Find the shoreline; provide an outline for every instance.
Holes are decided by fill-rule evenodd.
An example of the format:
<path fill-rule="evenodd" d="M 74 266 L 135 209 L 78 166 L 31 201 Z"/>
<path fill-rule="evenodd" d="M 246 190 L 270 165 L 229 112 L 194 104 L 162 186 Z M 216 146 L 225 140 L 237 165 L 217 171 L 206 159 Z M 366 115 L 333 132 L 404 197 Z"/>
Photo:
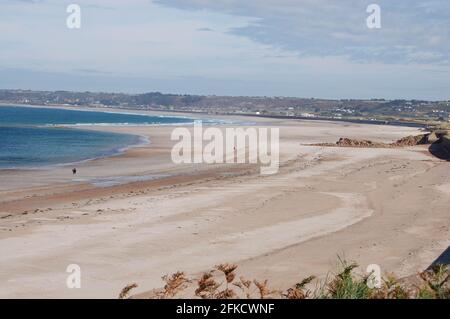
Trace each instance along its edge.
<path fill-rule="evenodd" d="M 45 170 L 47 171 L 56 168 L 61 167 L 65 167 L 83 164 L 92 161 L 104 159 L 124 155 L 126 152 L 135 148 L 143 147 L 150 144 L 151 142 L 147 136 L 139 135 L 134 135 L 140 140 L 135 144 L 128 145 L 123 147 L 117 148 L 112 149 L 109 154 L 92 157 L 71 162 L 64 163 L 48 164 L 44 164 L 40 166 L 6 167 L 0 167 L 0 173 L 3 171 L 26 171 Z M 109 133 L 106 130 L 105 133 Z M 61 127 L 66 127 L 65 125 Z"/>
<path fill-rule="evenodd" d="M 260 115 L 247 113 L 237 114 L 233 113 L 213 114 L 205 112 L 196 112 L 177 110 L 165 110 L 145 109 L 117 107 L 107 107 L 83 106 L 57 105 L 45 105 L 45 106 L 26 104 L 9 104 L 13 106 L 54 108 L 91 111 L 103 111 L 108 112 L 110 109 L 112 114 L 118 111 L 128 110 L 140 113 L 127 113 L 130 114 L 152 114 L 164 116 L 168 113 L 179 114 L 180 117 L 183 114 L 187 114 L 209 118 L 222 117 L 227 118 L 234 117 L 262 119 L 288 120 L 313 121 L 338 122 L 357 124 L 378 125 L 382 125 L 406 127 L 419 128 L 424 129 L 428 128 L 428 124 L 413 122 L 398 120 L 381 120 L 359 119 L 334 118 L 320 117 L 285 116 L 281 115 Z M 8 105 L 0 101 L 0 106 Z"/>

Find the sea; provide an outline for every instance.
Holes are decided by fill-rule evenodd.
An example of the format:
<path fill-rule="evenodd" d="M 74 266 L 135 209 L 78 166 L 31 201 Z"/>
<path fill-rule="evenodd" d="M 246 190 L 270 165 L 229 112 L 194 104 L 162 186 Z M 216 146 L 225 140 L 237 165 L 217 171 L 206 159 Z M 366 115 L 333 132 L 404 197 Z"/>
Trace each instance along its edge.
<path fill-rule="evenodd" d="M 192 123 L 194 119 L 185 117 L 155 116 L 143 115 L 124 112 L 123 113 L 73 110 L 41 107 L 28 107 L 1 105 L 0 110 L 0 169 L 16 169 L 37 168 L 55 165 L 64 165 L 97 158 L 115 155 L 121 153 L 124 149 L 148 142 L 142 137 L 134 135 L 101 132 L 83 129 L 84 125 L 171 125 Z"/>

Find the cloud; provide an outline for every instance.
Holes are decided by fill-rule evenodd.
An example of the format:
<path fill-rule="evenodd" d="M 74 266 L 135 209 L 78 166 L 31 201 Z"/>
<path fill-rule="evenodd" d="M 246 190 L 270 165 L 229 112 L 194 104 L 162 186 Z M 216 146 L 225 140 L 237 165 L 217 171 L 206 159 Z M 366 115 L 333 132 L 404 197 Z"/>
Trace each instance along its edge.
<path fill-rule="evenodd" d="M 367 29 L 366 22 L 367 14 L 366 7 L 374 1 L 348 0 L 344 1 L 326 0 L 249 0 L 245 1 L 231 0 L 156 0 L 158 4 L 185 10 L 207 10 L 229 14 L 256 17 L 255 22 L 247 26 L 235 28 L 229 32 L 236 35 L 246 37 L 258 42 L 293 51 L 302 57 L 315 56 L 344 56 L 359 63 L 381 62 L 391 64 L 423 63 L 448 64 L 450 51 L 450 2 L 446 0 L 427 1 L 423 0 L 380 0 L 376 1 L 381 7 L 382 29 Z"/>
<path fill-rule="evenodd" d="M 215 30 L 212 29 L 207 27 L 204 27 L 196 29 L 197 31 L 204 32 L 211 32 Z"/>

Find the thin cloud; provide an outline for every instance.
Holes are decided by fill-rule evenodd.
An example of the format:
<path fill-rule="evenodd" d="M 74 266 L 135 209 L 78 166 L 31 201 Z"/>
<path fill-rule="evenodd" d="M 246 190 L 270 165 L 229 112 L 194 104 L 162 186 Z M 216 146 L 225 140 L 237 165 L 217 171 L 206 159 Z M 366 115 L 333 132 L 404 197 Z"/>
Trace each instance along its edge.
<path fill-rule="evenodd" d="M 367 14 L 366 9 L 370 1 L 350 0 L 345 1 L 325 0 L 248 0 L 244 2 L 236 0 L 219 1 L 215 0 L 157 0 L 158 4 L 185 10 L 205 10 L 259 18 L 253 24 L 243 27 L 234 28 L 230 32 L 235 35 L 246 37 L 255 41 L 295 52 L 301 57 L 326 56 L 347 56 L 350 60 L 367 63 L 378 62 L 391 64 L 430 63 L 446 64 L 450 56 L 450 2 L 446 0 L 425 1 L 421 0 L 377 0 L 382 10 L 382 28 L 378 30 L 369 30 L 366 25 Z"/>
<path fill-rule="evenodd" d="M 202 32 L 213 32 L 214 30 L 210 28 L 206 27 L 201 27 L 203 28 L 198 28 L 195 30 Z"/>

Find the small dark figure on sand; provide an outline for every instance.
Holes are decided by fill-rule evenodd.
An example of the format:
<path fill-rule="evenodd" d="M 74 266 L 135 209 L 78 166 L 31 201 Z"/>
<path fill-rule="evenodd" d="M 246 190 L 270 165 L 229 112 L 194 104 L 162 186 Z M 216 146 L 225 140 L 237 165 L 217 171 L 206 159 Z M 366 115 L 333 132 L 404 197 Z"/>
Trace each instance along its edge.
<path fill-rule="evenodd" d="M 72 171 L 72 172 L 74 176 L 77 172 L 76 168 L 73 168 Z"/>

